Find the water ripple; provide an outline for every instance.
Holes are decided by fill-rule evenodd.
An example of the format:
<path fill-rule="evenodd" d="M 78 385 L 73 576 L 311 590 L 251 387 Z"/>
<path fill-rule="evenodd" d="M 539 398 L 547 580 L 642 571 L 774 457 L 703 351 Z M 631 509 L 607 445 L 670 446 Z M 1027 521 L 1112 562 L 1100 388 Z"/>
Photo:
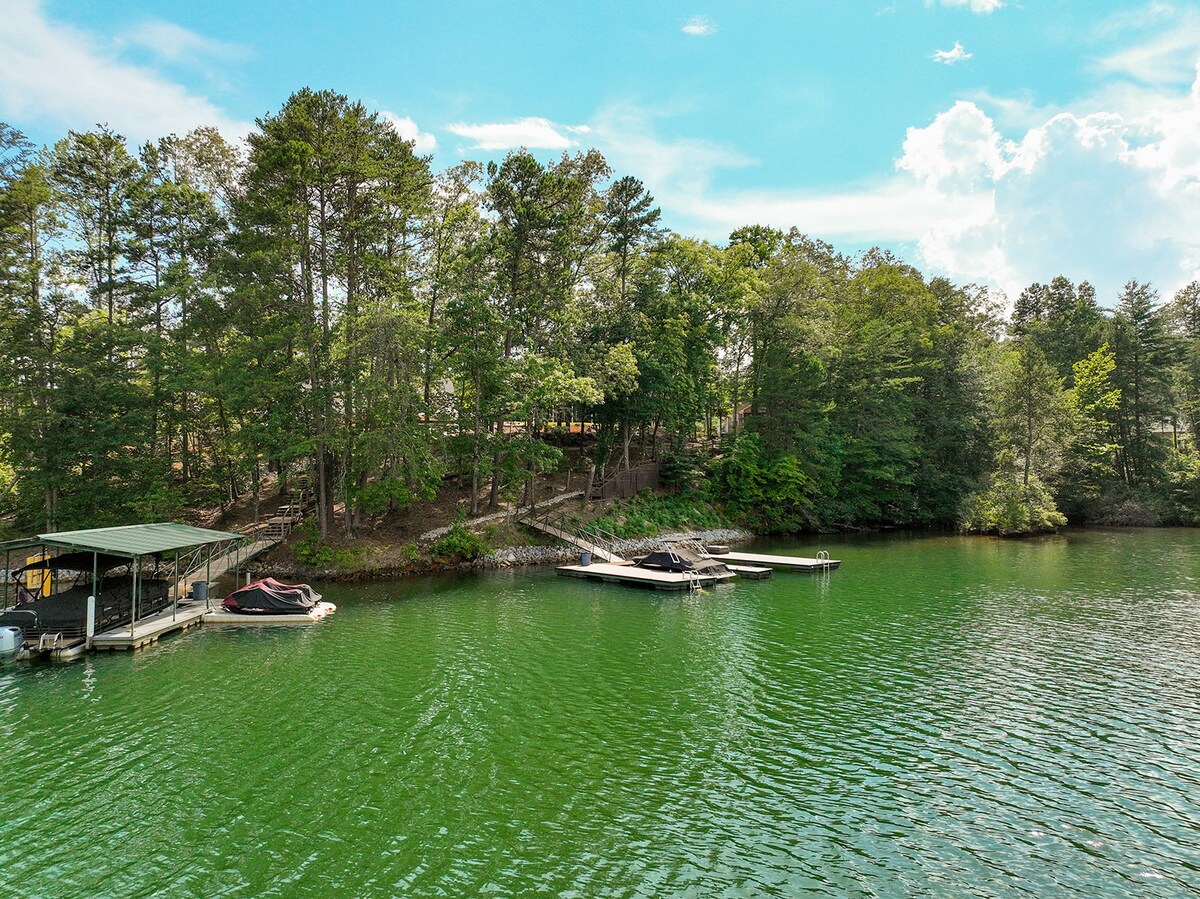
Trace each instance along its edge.
<path fill-rule="evenodd" d="M 1192 896 L 1200 877 L 1200 611 L 1194 565 L 1200 539 L 1194 532 L 1098 533 L 1016 543 L 945 538 L 848 543 L 837 548 L 847 566 L 827 578 L 784 576 L 689 596 L 660 595 L 525 572 L 327 590 L 341 610 L 313 629 L 200 629 L 133 656 L 94 656 L 76 665 L 0 668 L 0 736 L 8 798 L 0 824 L 0 895 L 60 896 L 460 896 L 937 896 Z"/>

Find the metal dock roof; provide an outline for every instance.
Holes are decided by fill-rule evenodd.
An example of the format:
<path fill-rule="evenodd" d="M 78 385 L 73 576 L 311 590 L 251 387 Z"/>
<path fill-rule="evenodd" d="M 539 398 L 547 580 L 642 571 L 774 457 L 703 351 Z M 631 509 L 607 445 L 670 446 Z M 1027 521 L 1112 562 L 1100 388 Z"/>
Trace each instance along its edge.
<path fill-rule="evenodd" d="M 132 557 L 234 540 L 244 539 L 242 534 L 212 530 L 174 523 L 154 523 L 41 534 L 36 539 L 48 546 L 59 546 L 98 552 L 105 552 Z"/>

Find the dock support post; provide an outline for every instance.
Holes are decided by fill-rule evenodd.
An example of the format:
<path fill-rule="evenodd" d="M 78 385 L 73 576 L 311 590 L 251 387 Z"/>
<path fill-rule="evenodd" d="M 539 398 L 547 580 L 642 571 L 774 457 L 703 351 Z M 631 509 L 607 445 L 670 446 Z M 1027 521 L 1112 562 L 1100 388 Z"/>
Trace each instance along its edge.
<path fill-rule="evenodd" d="M 95 633 L 96 623 L 96 596 L 93 594 L 88 597 L 87 602 L 86 625 L 86 647 L 89 651 L 92 650 Z"/>
<path fill-rule="evenodd" d="M 135 634 L 137 615 L 139 589 L 139 579 L 140 557 L 134 558 L 131 586 L 131 615 L 130 636 L 132 641 Z"/>
<path fill-rule="evenodd" d="M 179 595 L 178 550 L 176 551 L 173 562 L 172 590 L 173 594 L 172 601 L 172 621 L 176 620 Z"/>
<path fill-rule="evenodd" d="M 93 552 L 93 559 L 92 586 L 92 599 L 98 601 L 101 596 L 101 592 L 99 588 L 98 579 L 98 552 Z M 92 614 L 88 617 L 94 617 Z M 89 641 L 89 649 L 90 647 L 90 639 Z"/>

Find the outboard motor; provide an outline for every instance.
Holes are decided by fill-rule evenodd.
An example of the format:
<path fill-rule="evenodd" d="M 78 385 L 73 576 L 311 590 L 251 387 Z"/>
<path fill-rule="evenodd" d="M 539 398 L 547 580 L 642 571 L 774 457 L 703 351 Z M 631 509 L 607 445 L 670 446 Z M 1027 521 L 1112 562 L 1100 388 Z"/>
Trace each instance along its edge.
<path fill-rule="evenodd" d="M 6 661 L 14 658 L 24 650 L 24 634 L 21 628 L 14 626 L 1 626 L 0 631 L 0 661 Z"/>

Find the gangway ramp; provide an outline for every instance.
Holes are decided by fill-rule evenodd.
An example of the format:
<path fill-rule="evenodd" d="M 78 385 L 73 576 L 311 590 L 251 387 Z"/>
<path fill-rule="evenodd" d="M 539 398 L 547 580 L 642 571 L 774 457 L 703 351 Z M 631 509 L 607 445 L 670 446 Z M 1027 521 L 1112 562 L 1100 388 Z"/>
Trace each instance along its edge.
<path fill-rule="evenodd" d="M 614 551 L 615 536 L 596 528 L 589 530 L 569 530 L 564 516 L 560 515 L 552 518 L 540 518 L 526 517 L 518 519 L 522 524 L 554 537 L 606 563 L 618 565 L 627 565 L 632 564 Z"/>
<path fill-rule="evenodd" d="M 236 547 L 223 554 L 196 566 L 181 578 L 181 587 L 197 580 L 215 581 L 222 576 L 240 567 L 250 560 L 280 544 L 283 538 L 278 536 L 261 536 L 245 545 Z"/>

